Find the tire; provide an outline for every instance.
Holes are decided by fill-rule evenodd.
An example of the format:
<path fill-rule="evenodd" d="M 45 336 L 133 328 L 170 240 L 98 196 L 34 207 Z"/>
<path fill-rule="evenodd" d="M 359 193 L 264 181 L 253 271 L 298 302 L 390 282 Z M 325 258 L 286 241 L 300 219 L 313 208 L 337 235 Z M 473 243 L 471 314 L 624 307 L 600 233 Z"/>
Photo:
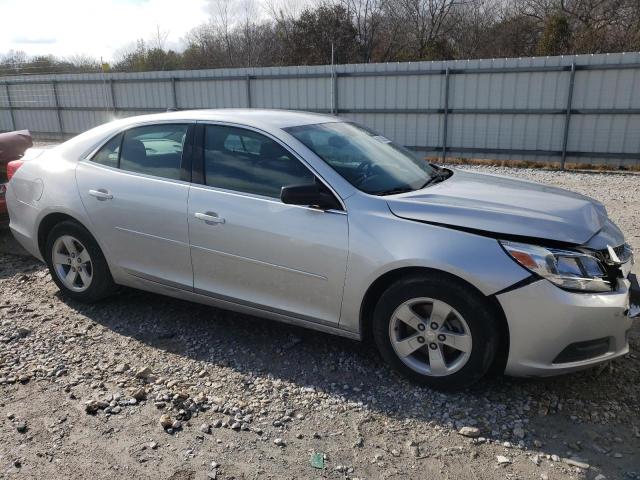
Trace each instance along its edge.
<path fill-rule="evenodd" d="M 45 260 L 54 281 L 64 295 L 74 300 L 85 303 L 94 303 L 114 293 L 116 287 L 103 254 L 97 243 L 90 233 L 81 225 L 73 221 L 63 221 L 53 227 L 47 238 L 45 249 Z"/>
<path fill-rule="evenodd" d="M 381 296 L 374 310 L 373 326 L 373 336 L 377 347 L 383 359 L 404 376 L 416 383 L 444 390 L 457 390 L 467 388 L 482 378 L 489 370 L 496 356 L 499 342 L 499 328 L 493 309 L 483 296 L 457 279 L 443 275 L 427 275 L 402 279 L 391 285 Z"/>

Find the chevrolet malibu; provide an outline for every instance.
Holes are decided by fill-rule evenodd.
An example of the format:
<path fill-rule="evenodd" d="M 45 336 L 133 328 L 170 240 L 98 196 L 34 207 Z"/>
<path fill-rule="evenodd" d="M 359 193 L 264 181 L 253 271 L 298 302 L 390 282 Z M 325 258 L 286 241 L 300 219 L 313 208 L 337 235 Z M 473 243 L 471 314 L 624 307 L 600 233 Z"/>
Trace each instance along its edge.
<path fill-rule="evenodd" d="M 28 251 L 48 264 L 53 280 L 64 294 L 77 301 L 95 302 L 122 285 L 290 323 L 355 339 L 372 339 L 385 361 L 410 379 L 437 388 L 463 388 L 475 382 L 491 370 L 519 376 L 546 376 L 574 371 L 625 355 L 628 351 L 629 299 L 636 278 L 630 273 L 633 252 L 601 203 L 576 193 L 510 178 L 448 169 L 429 164 L 383 136 L 357 124 L 317 114 L 262 110 L 203 110 L 136 117 L 115 121 L 81 134 L 20 167 L 8 185 L 7 200 L 13 234 Z"/>

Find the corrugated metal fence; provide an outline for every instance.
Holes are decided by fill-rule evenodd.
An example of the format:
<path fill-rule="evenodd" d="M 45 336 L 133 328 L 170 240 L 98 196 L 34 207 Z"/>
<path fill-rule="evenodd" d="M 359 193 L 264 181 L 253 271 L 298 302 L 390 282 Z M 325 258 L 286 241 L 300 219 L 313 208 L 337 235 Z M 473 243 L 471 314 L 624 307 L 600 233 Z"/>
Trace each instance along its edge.
<path fill-rule="evenodd" d="M 331 113 L 358 121 L 409 147 L 436 156 L 588 162 L 604 162 L 621 165 L 640 164 L 640 53 L 459 61 L 344 65 L 332 66 L 312 66 L 131 73 L 66 74 L 0 77 L 0 131 L 27 128 L 42 138 L 68 137 L 117 117 L 162 111 L 168 108 L 189 109 L 240 107 L 292 109 Z"/>

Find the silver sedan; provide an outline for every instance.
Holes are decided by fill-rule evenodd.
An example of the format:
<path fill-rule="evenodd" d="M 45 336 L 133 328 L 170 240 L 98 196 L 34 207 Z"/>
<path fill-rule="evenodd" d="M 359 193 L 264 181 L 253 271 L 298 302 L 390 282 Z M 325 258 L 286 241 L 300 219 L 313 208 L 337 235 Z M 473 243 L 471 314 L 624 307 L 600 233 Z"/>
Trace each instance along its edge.
<path fill-rule="evenodd" d="M 585 196 L 535 183 L 438 167 L 430 164 L 381 135 L 355 123 L 315 114 L 262 110 L 204 110 L 153 115 L 117 120 L 84 133 L 22 165 L 9 183 L 7 197 L 12 233 L 28 251 L 48 264 L 53 279 L 64 294 L 79 301 L 96 302 L 123 285 L 307 327 L 355 339 L 373 341 L 386 361 L 413 381 L 439 388 L 467 387 L 491 370 L 522 376 L 554 375 L 584 368 L 627 354 L 630 324 L 629 296 L 638 283 L 630 272 L 633 256 L 620 230 L 609 219 L 603 205 Z"/>

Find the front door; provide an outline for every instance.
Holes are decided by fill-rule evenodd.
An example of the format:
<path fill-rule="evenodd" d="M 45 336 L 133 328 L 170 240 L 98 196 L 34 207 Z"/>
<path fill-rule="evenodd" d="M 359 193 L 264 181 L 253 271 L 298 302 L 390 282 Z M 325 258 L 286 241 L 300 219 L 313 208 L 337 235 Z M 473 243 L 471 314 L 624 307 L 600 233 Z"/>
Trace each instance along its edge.
<path fill-rule="evenodd" d="M 310 183 L 316 181 L 314 174 L 292 154 L 272 139 L 253 130 L 217 125 L 205 125 L 203 185 L 192 185 L 189 197 L 189 224 L 195 288 L 197 292 L 235 302 L 334 326 L 338 325 L 346 270 L 348 242 L 348 225 L 346 211 L 322 211 L 312 208 L 282 204 L 279 198 L 281 186 Z"/>
<path fill-rule="evenodd" d="M 189 126 L 185 124 L 156 124 L 132 128 L 113 138 L 89 160 L 79 162 L 76 172 L 77 181 L 81 197 L 96 234 L 105 248 L 111 262 L 128 274 L 190 290 L 193 286 L 193 280 L 188 238 L 187 207 L 189 182 L 182 179 L 183 152 Z"/>

